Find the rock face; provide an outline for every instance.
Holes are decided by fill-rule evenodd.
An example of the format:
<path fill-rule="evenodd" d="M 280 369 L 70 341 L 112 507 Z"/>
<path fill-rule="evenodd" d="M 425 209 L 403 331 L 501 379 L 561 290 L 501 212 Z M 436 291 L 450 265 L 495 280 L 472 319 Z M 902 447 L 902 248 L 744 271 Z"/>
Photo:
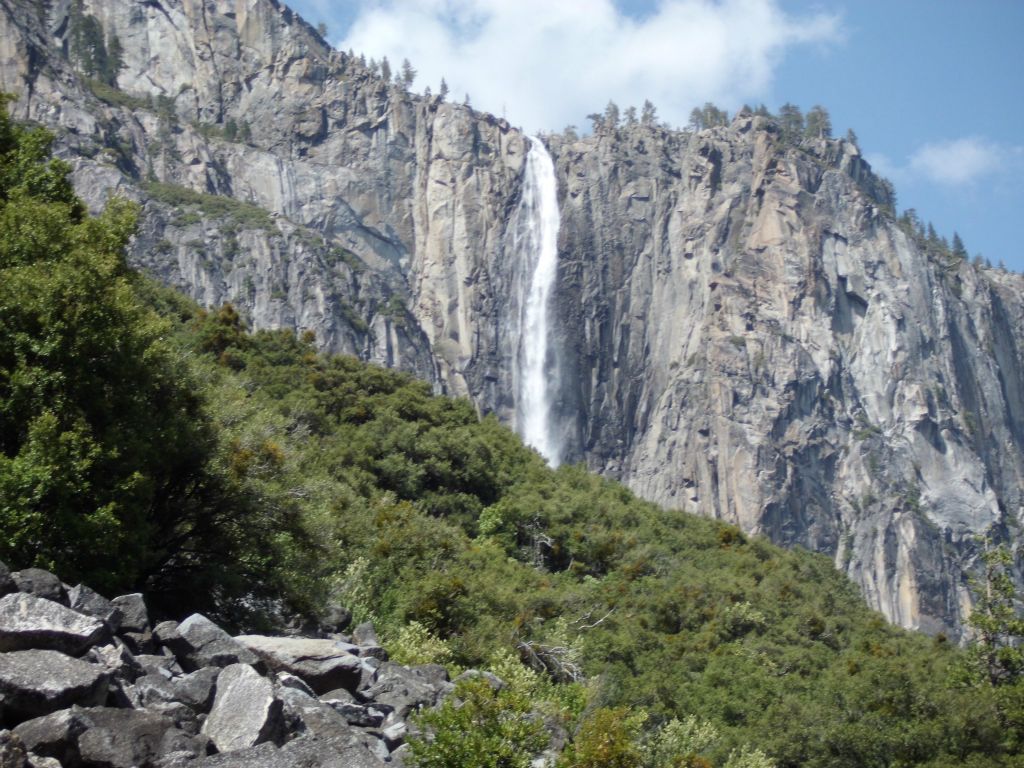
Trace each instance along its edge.
<path fill-rule="evenodd" d="M 554 380 L 558 381 L 555 422 L 566 460 L 583 462 L 661 504 L 721 518 L 785 544 L 797 544 L 830 554 L 889 618 L 907 627 L 957 634 L 972 601 L 965 581 L 977 558 L 976 534 L 1007 537 L 1022 518 L 1021 478 L 1024 473 L 1024 279 L 947 258 L 902 230 L 892 216 L 890 195 L 849 141 L 786 141 L 771 120 L 742 114 L 729 126 L 694 133 L 641 125 L 602 129 L 589 138 L 547 137 L 558 175 L 561 214 Z M 329 49 L 311 28 L 274 0 L 85 0 L 83 7 L 124 50 L 115 90 L 80 77 L 69 0 L 0 0 L 0 87 L 19 94 L 15 115 L 48 125 L 58 134 L 57 151 L 73 163 L 78 191 L 96 209 L 112 190 L 146 203 L 131 262 L 211 307 L 231 300 L 256 326 L 311 331 L 322 348 L 409 370 L 450 394 L 469 396 L 479 409 L 512 421 L 521 277 L 508 229 L 520 202 L 527 138 L 502 120 L 389 84 L 359 60 Z"/>

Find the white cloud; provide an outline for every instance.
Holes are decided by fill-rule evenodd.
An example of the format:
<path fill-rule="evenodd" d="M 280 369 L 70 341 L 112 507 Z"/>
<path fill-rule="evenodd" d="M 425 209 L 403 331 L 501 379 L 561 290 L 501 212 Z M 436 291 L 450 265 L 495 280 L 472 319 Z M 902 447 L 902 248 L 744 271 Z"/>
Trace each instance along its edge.
<path fill-rule="evenodd" d="M 1000 169 L 1001 159 L 1012 153 L 994 143 L 978 137 L 970 137 L 953 140 L 926 144 L 914 153 L 909 160 L 910 171 L 938 184 L 953 186 L 959 186 L 973 182 L 982 177 Z"/>
<path fill-rule="evenodd" d="M 379 59 L 386 54 L 395 69 L 407 57 L 419 72 L 415 87 L 421 91 L 427 84 L 436 92 L 443 75 L 451 89 L 451 98 L 460 100 L 468 92 L 475 106 L 502 115 L 529 130 L 557 130 L 567 124 L 583 124 L 587 113 L 600 111 L 611 98 L 623 108 L 651 99 L 662 118 L 676 125 L 686 124 L 691 107 L 710 100 L 728 109 L 765 98 L 777 64 L 792 45 L 835 41 L 838 37 L 838 18 L 823 14 L 798 18 L 783 13 L 777 0 L 662 0 L 653 12 L 638 20 L 626 15 L 607 0 L 361 0 L 348 33 L 337 45 Z"/>

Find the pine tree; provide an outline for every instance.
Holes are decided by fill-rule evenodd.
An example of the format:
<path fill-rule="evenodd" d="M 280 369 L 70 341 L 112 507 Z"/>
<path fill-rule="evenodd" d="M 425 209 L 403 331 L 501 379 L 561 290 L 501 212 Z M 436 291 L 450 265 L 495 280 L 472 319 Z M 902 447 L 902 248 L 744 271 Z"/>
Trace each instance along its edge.
<path fill-rule="evenodd" d="M 403 60 L 401 67 L 401 83 L 407 88 L 411 88 L 412 85 L 416 78 L 417 73 L 407 58 Z"/>
<path fill-rule="evenodd" d="M 826 109 L 819 105 L 814 105 L 807 114 L 804 132 L 805 137 L 810 138 L 830 138 L 832 134 L 832 127 L 830 115 Z"/>
<path fill-rule="evenodd" d="M 442 102 L 446 99 L 449 93 L 449 87 L 446 82 L 446 80 L 442 77 L 440 84 L 439 91 L 439 97 Z"/>
<path fill-rule="evenodd" d="M 967 260 L 968 254 L 963 242 L 958 233 L 954 231 L 951 249 L 952 256 L 959 261 Z"/>
<path fill-rule="evenodd" d="M 392 78 L 392 70 L 388 59 L 385 55 L 380 62 L 380 72 L 381 76 L 386 82 L 390 82 Z"/>
<path fill-rule="evenodd" d="M 642 108 L 640 120 L 642 125 L 649 128 L 654 127 L 657 121 L 656 108 L 650 100 L 645 100 Z"/>

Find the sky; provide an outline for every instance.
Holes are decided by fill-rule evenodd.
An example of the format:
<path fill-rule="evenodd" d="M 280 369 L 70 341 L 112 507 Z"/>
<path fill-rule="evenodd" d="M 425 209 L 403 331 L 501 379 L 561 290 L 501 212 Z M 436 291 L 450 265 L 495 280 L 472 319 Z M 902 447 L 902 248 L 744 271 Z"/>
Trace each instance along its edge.
<path fill-rule="evenodd" d="M 407 57 L 418 72 L 414 90 L 437 89 L 443 76 L 455 100 L 469 96 L 473 106 L 502 116 L 530 132 L 589 127 L 586 114 L 602 111 L 610 99 L 623 108 L 652 100 L 662 120 L 684 127 L 693 107 L 710 101 L 732 113 L 743 104 L 765 104 L 773 111 L 788 101 L 806 110 L 817 103 L 829 110 L 836 136 L 852 128 L 874 169 L 895 183 L 899 209 L 913 208 L 947 238 L 958 232 L 970 253 L 1024 272 L 1024 251 L 1016 223 L 1024 209 L 1024 0 L 637 0 L 290 0 L 289 4 L 312 24 L 326 23 L 331 44 L 378 60 L 387 55 L 394 69 Z"/>

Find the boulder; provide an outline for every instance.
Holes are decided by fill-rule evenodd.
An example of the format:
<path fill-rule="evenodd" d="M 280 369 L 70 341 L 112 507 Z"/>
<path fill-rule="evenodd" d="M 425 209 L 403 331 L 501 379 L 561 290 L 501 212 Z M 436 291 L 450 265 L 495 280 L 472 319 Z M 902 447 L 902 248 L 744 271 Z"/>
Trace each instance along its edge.
<path fill-rule="evenodd" d="M 116 641 L 92 647 L 82 658 L 87 661 L 104 666 L 115 678 L 130 683 L 146 673 L 138 661 L 125 646 Z"/>
<path fill-rule="evenodd" d="M 252 748 L 206 757 L 187 764 L 188 768 L 382 768 L 386 765 L 360 740 L 328 742 L 305 736 L 289 742 L 279 749 L 270 744 L 263 744 Z"/>
<path fill-rule="evenodd" d="M 68 602 L 68 596 L 63 584 L 57 576 L 40 568 L 30 568 L 15 572 L 11 575 L 17 586 L 18 591 L 56 602 L 66 606 Z"/>
<path fill-rule="evenodd" d="M 217 681 L 222 669 L 218 667 L 206 667 L 178 678 L 173 681 L 174 692 L 178 699 L 198 713 L 208 713 L 212 707 L 215 696 Z"/>
<path fill-rule="evenodd" d="M 371 622 L 365 622 L 355 627 L 352 633 L 352 642 L 360 646 L 379 646 L 380 644 L 375 628 Z"/>
<path fill-rule="evenodd" d="M 184 668 L 192 670 L 208 666 L 225 667 L 236 664 L 245 664 L 262 667 L 259 657 L 234 639 L 224 630 L 201 614 L 193 614 L 177 626 L 175 632 L 161 632 L 160 636 L 167 647 L 171 649 Z"/>
<path fill-rule="evenodd" d="M 377 728 L 381 726 L 385 719 L 387 713 L 371 705 L 365 705 L 349 702 L 331 700 L 324 703 L 329 705 L 351 725 L 366 728 Z"/>
<path fill-rule="evenodd" d="M 147 654 L 140 654 L 134 656 L 135 661 L 139 664 L 144 674 L 160 674 L 168 679 L 184 674 L 184 671 L 174 656 L 167 656 Z"/>
<path fill-rule="evenodd" d="M 276 676 L 279 684 L 283 687 L 296 689 L 310 696 L 316 697 L 315 692 L 298 676 L 285 672 L 279 672 Z"/>
<path fill-rule="evenodd" d="M 74 709 L 65 709 L 47 715 L 29 720 L 17 726 L 14 730 L 29 751 L 38 756 L 53 758 L 65 766 L 72 766 L 80 763 L 77 742 L 78 738 L 89 726 L 82 714 L 84 710 Z"/>
<path fill-rule="evenodd" d="M 276 738 L 280 729 L 282 703 L 275 695 L 272 683 L 248 664 L 236 663 L 225 667 L 218 677 L 216 694 L 211 711 L 203 725 L 203 733 L 207 735 L 221 752 L 251 747 Z"/>
<path fill-rule="evenodd" d="M 0 596 L 18 591 L 17 585 L 11 574 L 9 568 L 2 562 L 0 562 Z"/>
<path fill-rule="evenodd" d="M 271 669 L 291 673 L 298 676 L 317 694 L 341 687 L 354 691 L 359 683 L 361 666 L 359 658 L 339 648 L 333 640 L 273 637 L 254 635 L 236 637 L 237 641 L 264 660 Z"/>
<path fill-rule="evenodd" d="M 14 651 L 28 649 L 46 649 L 77 655 L 91 646 L 103 641 L 109 636 L 109 628 L 101 621 L 81 614 L 50 600 L 26 593 L 13 593 L 0 598 L 0 651 Z"/>
<path fill-rule="evenodd" d="M 71 609 L 88 616 L 91 616 L 105 622 L 110 626 L 111 630 L 116 632 L 120 626 L 122 615 L 120 610 L 114 606 L 112 602 L 97 593 L 85 585 L 77 585 L 68 592 L 68 604 Z"/>
<path fill-rule="evenodd" d="M 208 739 L 201 736 L 191 736 L 176 727 L 172 719 L 162 715 L 145 711 L 126 709 L 100 708 L 82 711 L 82 716 L 89 726 L 78 738 L 78 751 L 84 765 L 108 768 L 145 768 L 155 765 L 160 758 L 173 753 L 185 753 L 194 757 L 205 755 L 208 750 Z"/>
<path fill-rule="evenodd" d="M 36 716 L 48 714 L 75 704 L 90 706 L 101 704 L 106 698 L 110 675 L 104 668 L 52 650 L 25 650 L 0 654 L 0 692 L 2 696 L 5 720 L 18 722 Z"/>
<path fill-rule="evenodd" d="M 122 618 L 120 626 L 121 631 L 136 633 L 147 633 L 151 630 L 148 611 L 141 593 L 134 593 L 116 597 L 110 602 L 122 612 Z"/>
<path fill-rule="evenodd" d="M 451 683 L 437 683 L 433 674 L 418 674 L 416 669 L 410 669 L 391 662 L 386 662 L 377 670 L 375 683 L 362 693 L 363 698 L 390 706 L 403 719 L 417 709 L 433 706 L 442 696 L 453 688 Z"/>

